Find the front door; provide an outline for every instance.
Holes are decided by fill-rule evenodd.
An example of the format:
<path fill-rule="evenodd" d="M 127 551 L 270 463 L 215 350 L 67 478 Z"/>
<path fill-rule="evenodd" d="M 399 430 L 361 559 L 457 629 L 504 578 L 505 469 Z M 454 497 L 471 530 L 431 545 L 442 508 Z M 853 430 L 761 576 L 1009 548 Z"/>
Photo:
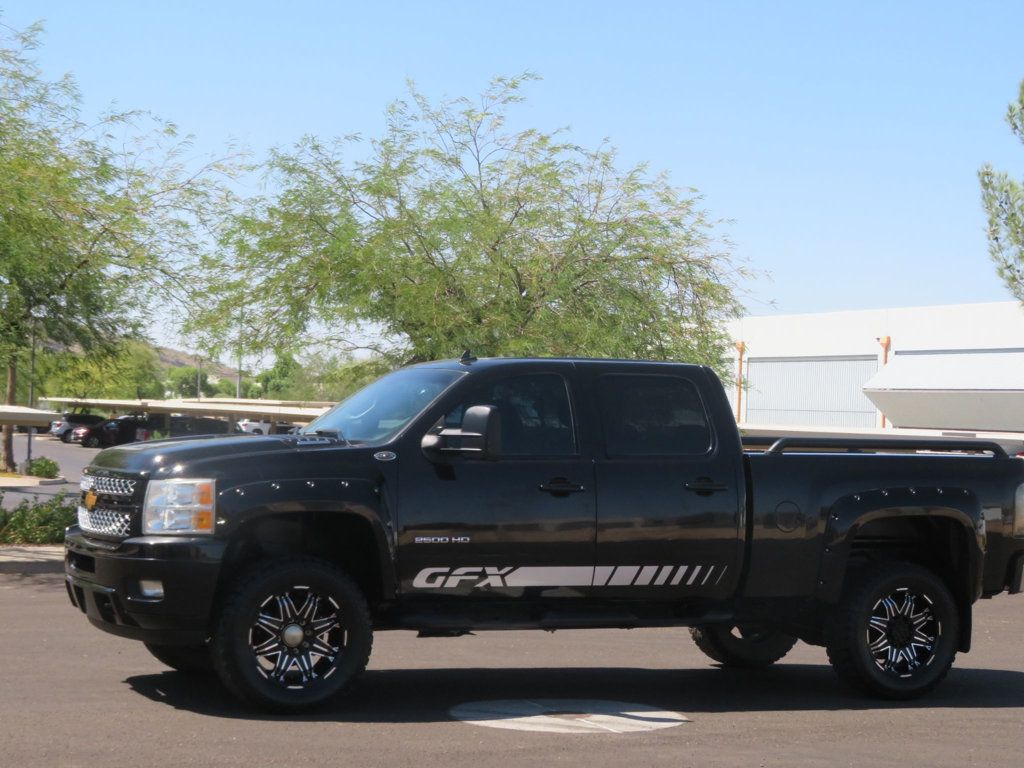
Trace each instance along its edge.
<path fill-rule="evenodd" d="M 595 493 L 592 461 L 581 451 L 575 411 L 573 368 L 569 364 L 539 363 L 535 366 L 517 365 L 515 374 L 480 375 L 480 383 L 457 401 L 446 404 L 444 416 L 429 428 L 458 427 L 463 411 L 474 404 L 496 406 L 502 433 L 498 460 L 484 461 L 455 457 L 443 465 L 433 463 L 417 448 L 425 430 L 412 434 L 401 452 L 399 491 L 398 567 L 401 591 L 407 596 L 423 595 L 480 598 L 507 596 L 519 598 L 579 597 L 585 595 L 591 584 L 595 530 Z"/>

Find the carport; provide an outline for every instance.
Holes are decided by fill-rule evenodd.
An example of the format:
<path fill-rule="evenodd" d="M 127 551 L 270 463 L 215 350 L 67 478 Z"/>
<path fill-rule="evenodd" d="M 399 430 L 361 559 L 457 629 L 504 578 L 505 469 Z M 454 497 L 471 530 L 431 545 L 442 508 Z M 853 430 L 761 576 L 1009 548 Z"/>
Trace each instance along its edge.
<path fill-rule="evenodd" d="M 322 414 L 331 404 L 315 404 L 307 402 L 295 404 L 284 401 L 247 400 L 235 399 L 211 399 L 207 400 L 183 399 L 125 400 L 49 397 L 43 399 L 52 404 L 62 404 L 66 408 L 91 408 L 120 413 L 176 414 L 199 417 L 220 417 L 228 419 L 229 432 L 240 418 L 252 418 L 274 422 L 283 420 L 301 423 L 308 423 Z"/>

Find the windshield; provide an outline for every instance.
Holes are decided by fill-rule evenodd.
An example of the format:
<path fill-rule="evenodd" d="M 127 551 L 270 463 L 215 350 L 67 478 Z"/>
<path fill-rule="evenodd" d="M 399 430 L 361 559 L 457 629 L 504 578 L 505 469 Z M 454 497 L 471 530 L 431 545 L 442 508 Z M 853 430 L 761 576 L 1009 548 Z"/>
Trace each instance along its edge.
<path fill-rule="evenodd" d="M 459 371 L 424 368 L 410 368 L 397 371 L 377 380 L 328 411 L 311 423 L 303 430 L 303 434 L 314 434 L 319 430 L 338 431 L 341 437 L 351 442 L 364 443 L 382 443 L 394 436 L 410 421 L 427 407 L 463 373 Z"/>

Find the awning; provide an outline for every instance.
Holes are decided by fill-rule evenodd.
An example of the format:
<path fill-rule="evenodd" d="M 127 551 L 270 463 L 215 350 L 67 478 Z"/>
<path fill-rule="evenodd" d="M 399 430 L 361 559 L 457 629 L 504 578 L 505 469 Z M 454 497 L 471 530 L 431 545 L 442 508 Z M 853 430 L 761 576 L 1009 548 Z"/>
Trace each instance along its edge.
<path fill-rule="evenodd" d="M 942 429 L 966 429 L 1011 432 L 1024 431 L 1024 350 L 899 353 L 864 384 L 864 393 L 891 423 L 899 427 Z"/>
<path fill-rule="evenodd" d="M 864 385 L 864 392 L 881 390 L 978 391 L 1024 391 L 1024 350 L 989 352 L 898 353 Z"/>

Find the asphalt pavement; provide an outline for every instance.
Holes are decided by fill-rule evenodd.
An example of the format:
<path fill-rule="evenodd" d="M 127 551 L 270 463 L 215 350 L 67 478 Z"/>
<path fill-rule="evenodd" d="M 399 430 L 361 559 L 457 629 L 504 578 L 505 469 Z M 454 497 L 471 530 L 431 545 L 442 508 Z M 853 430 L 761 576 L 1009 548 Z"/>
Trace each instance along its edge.
<path fill-rule="evenodd" d="M 5 508 L 13 508 L 24 499 L 38 497 L 42 500 L 61 494 L 77 494 L 82 470 L 90 463 L 92 458 L 100 449 L 86 448 L 74 443 L 62 443 L 59 439 L 37 434 L 32 437 L 32 455 L 37 458 L 43 456 L 55 460 L 60 468 L 60 473 L 68 482 L 62 484 L 34 486 L 19 488 L 0 488 L 3 497 L 0 503 Z M 14 438 L 14 450 L 16 463 L 20 465 L 25 460 L 27 453 L 27 435 L 18 433 Z"/>
<path fill-rule="evenodd" d="M 698 652 L 683 629 L 484 633 L 463 638 L 419 639 L 409 632 L 378 633 L 369 670 L 349 697 L 321 711 L 296 717 L 269 716 L 240 707 L 213 678 L 188 676 L 168 670 L 136 642 L 111 636 L 92 627 L 67 600 L 61 575 L 0 575 L 0 757 L 0 763 L 21 768 L 64 766 L 379 766 L 421 768 L 658 766 L 952 766 L 1019 767 L 1024 746 L 1024 596 L 1003 596 L 976 606 L 974 651 L 961 656 L 946 682 L 932 696 L 916 702 L 890 703 L 862 698 L 841 688 L 821 649 L 800 644 L 781 664 L 761 672 L 719 670 Z M 468 724 L 451 715 L 453 708 L 495 699 L 534 702 L 548 698 L 630 702 L 679 715 L 663 729 L 636 733 L 590 732 L 574 734 L 514 731 Z"/>

